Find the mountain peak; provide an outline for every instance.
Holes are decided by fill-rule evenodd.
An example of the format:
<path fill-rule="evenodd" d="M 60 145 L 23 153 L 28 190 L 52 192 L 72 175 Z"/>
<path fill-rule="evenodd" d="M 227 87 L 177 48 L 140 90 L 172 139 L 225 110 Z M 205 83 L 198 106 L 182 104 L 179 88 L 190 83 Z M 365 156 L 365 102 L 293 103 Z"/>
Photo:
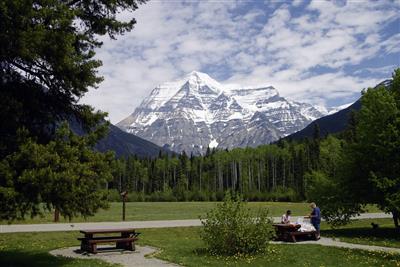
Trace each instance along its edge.
<path fill-rule="evenodd" d="M 197 85 L 202 86 L 206 85 L 214 89 L 219 89 L 218 91 L 223 88 L 223 87 L 224 86 L 217 81 L 209 76 L 208 74 L 197 71 L 193 71 L 184 76 L 185 77 L 183 80 L 193 84 L 199 84 Z"/>
<path fill-rule="evenodd" d="M 185 76 L 197 76 L 195 77 L 205 76 L 209 77 L 209 75 L 205 73 L 194 70 L 192 71 Z"/>
<path fill-rule="evenodd" d="M 324 115 L 310 104 L 293 102 L 281 97 L 276 89 L 272 86 L 252 87 L 245 87 L 239 86 L 235 88 L 230 85 L 222 85 L 207 74 L 197 71 L 192 71 L 181 78 L 172 82 L 166 82 L 155 88 L 130 117 L 129 117 L 117 125 L 129 132 L 149 140 L 161 146 L 169 145 L 173 151 L 179 152 L 184 151 L 188 152 L 201 153 L 207 148 L 218 143 L 218 148 L 228 148 L 252 146 L 269 143 L 303 128 L 315 118 Z"/>

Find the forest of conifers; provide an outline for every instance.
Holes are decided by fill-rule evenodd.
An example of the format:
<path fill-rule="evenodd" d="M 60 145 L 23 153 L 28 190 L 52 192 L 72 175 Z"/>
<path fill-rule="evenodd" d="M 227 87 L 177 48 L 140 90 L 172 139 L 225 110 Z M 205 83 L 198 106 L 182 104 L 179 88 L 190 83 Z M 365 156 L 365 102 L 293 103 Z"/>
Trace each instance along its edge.
<path fill-rule="evenodd" d="M 319 131 L 316 127 L 314 137 L 300 142 L 293 142 L 281 141 L 276 144 L 265 145 L 254 148 L 238 148 L 231 150 L 208 150 L 204 156 L 187 156 L 184 152 L 179 155 L 160 155 L 154 159 L 143 159 L 132 157 L 118 160 L 114 181 L 110 185 L 112 200 L 120 200 L 118 192 L 129 191 L 128 199 L 132 201 L 186 201 L 221 200 L 227 190 L 239 192 L 248 200 L 257 201 L 271 200 L 288 201 L 303 200 L 305 195 L 305 183 L 304 174 L 318 167 L 320 148 L 324 143 L 319 137 Z"/>

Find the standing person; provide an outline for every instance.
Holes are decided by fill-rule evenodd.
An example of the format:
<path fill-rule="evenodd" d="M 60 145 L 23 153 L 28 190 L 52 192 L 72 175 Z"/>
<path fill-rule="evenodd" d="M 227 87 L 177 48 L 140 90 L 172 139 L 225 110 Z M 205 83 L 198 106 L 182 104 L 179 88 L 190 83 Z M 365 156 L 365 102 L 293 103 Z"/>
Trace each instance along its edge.
<path fill-rule="evenodd" d="M 309 217 L 310 217 L 311 224 L 313 225 L 316 230 L 317 234 L 317 239 L 321 238 L 320 237 L 320 226 L 321 218 L 320 209 L 318 208 L 314 202 L 313 201 L 310 205 L 310 206 L 312 209 L 312 211 Z"/>
<path fill-rule="evenodd" d="M 291 219 L 291 210 L 287 210 L 286 214 L 283 214 L 281 218 L 281 223 L 284 224 L 289 224 Z"/>

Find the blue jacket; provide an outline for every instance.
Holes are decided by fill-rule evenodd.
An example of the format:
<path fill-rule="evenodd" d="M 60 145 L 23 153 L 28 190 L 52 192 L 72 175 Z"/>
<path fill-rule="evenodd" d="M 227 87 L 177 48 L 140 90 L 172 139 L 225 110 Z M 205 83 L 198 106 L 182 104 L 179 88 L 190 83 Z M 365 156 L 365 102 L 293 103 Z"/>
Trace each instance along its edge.
<path fill-rule="evenodd" d="M 314 208 L 311 214 L 312 215 L 311 219 L 311 223 L 314 224 L 319 224 L 321 221 L 321 217 L 320 210 L 317 206 L 316 208 Z"/>

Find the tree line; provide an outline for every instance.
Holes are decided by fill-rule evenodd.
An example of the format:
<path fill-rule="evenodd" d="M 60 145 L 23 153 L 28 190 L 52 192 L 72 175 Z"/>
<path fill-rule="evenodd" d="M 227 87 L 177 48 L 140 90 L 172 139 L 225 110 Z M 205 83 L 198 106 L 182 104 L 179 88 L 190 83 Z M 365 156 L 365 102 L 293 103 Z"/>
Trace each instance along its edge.
<path fill-rule="evenodd" d="M 184 152 L 179 155 L 160 154 L 157 158 L 149 158 L 143 159 L 133 156 L 124 159 L 120 159 L 116 162 L 114 178 L 109 187 L 119 192 L 126 191 L 130 193 L 129 199 L 135 201 L 155 201 L 222 200 L 226 191 L 233 191 L 241 193 L 247 200 L 258 201 L 267 200 L 292 201 L 305 199 L 305 183 L 304 174 L 318 167 L 320 143 L 319 129 L 317 125 L 314 137 L 301 142 L 293 142 L 281 141 L 276 144 L 265 145 L 254 148 L 238 148 L 231 150 L 215 150 L 208 149 L 204 156 L 189 156 Z M 118 196 L 113 195 L 113 200 L 118 200 Z"/>

